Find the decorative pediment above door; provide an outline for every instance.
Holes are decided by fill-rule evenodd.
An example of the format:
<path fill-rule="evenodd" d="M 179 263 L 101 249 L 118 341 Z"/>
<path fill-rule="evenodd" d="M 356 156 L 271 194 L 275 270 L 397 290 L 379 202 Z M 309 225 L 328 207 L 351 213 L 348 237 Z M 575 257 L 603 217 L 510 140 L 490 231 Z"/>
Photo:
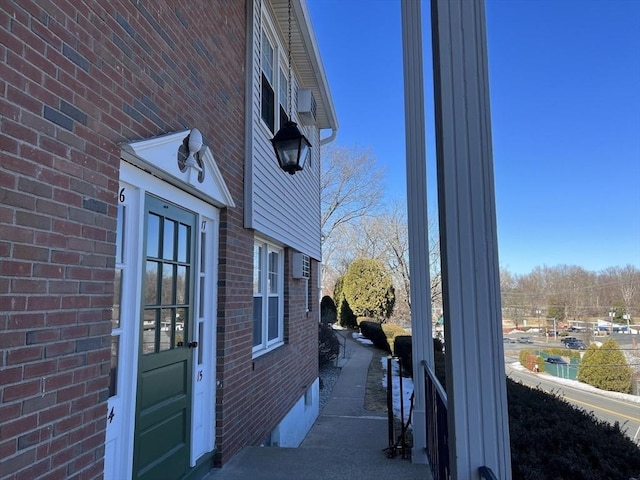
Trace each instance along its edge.
<path fill-rule="evenodd" d="M 201 135 L 198 130 L 192 129 L 160 136 L 144 140 L 121 144 L 122 152 L 122 159 L 203 200 L 218 207 L 231 207 L 235 206 L 231 195 L 218 168 L 210 148 L 203 144 Z"/>

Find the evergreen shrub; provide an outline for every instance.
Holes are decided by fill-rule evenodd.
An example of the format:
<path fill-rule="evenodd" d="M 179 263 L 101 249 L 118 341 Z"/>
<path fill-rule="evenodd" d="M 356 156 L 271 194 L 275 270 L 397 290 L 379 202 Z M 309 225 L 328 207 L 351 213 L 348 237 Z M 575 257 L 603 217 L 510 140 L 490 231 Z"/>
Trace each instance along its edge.
<path fill-rule="evenodd" d="M 391 276 L 384 264 L 380 260 L 360 258 L 353 261 L 349 266 L 342 280 L 341 290 L 355 315 L 374 318 L 383 324 L 392 315 L 395 302 L 395 292 Z"/>
<path fill-rule="evenodd" d="M 393 344 L 394 345 L 393 350 L 395 356 L 402 359 L 403 371 L 409 376 L 413 377 L 412 348 L 412 335 L 396 335 Z M 436 376 L 443 381 L 445 377 L 444 368 L 444 350 L 442 341 L 437 338 L 433 338 L 433 342 L 435 362 Z"/>
<path fill-rule="evenodd" d="M 333 330 L 330 325 L 323 323 L 319 323 L 319 364 L 322 365 L 336 359 L 339 354 L 340 344 L 336 334 Z"/>
<path fill-rule="evenodd" d="M 361 321 L 359 324 L 361 334 L 365 337 L 372 341 L 373 345 L 378 348 L 388 353 L 391 353 L 391 349 L 387 340 L 387 338 L 380 323 L 369 321 Z"/>
<path fill-rule="evenodd" d="M 628 480 L 640 478 L 640 449 L 622 430 L 620 424 L 611 424 L 597 419 L 593 414 L 572 406 L 560 397 L 545 392 L 537 388 L 531 388 L 506 378 L 507 389 L 512 476 L 513 480 L 605 480 Z M 435 369 L 436 375 L 446 390 L 444 360 L 444 354 L 435 354 Z"/>
<path fill-rule="evenodd" d="M 346 299 L 343 297 L 341 304 L 339 319 L 339 325 L 345 328 L 354 329 L 358 327 L 357 318 Z"/>
<path fill-rule="evenodd" d="M 398 335 L 405 335 L 406 333 L 405 329 L 399 325 L 395 324 L 390 324 L 386 323 L 382 324 L 382 328 L 390 344 L 393 343 L 394 338 Z"/>
<path fill-rule="evenodd" d="M 320 308 L 321 316 L 321 322 L 327 324 L 332 324 L 336 323 L 337 319 L 337 308 L 335 303 L 333 299 L 329 296 L 323 296 L 321 300 Z"/>
<path fill-rule="evenodd" d="M 631 393 L 633 372 L 627 363 L 623 353 L 620 349 L 618 344 L 614 339 L 610 338 L 604 342 L 600 348 L 593 344 L 588 347 L 580 363 L 578 373 L 578 380 L 604 390 L 625 393 Z"/>
<path fill-rule="evenodd" d="M 394 345 L 393 349 L 395 357 L 401 358 L 403 370 L 407 376 L 413 376 L 412 351 L 412 336 L 408 335 L 396 335 L 393 344 Z"/>

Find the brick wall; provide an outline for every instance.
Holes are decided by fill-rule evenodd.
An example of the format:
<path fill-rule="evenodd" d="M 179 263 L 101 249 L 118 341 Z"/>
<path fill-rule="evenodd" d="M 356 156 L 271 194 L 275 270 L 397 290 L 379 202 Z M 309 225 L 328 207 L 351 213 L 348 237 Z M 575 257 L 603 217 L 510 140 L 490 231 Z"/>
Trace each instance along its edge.
<path fill-rule="evenodd" d="M 243 445 L 260 445 L 318 376 L 318 316 L 317 279 L 313 274 L 311 279 L 314 296 L 310 303 L 311 311 L 305 312 L 306 282 L 290 278 L 292 251 L 287 248 L 285 258 L 285 301 L 284 322 L 285 345 L 252 360 L 253 330 L 252 316 L 253 302 L 253 292 L 252 277 L 242 276 L 234 287 L 228 284 L 220 290 L 230 292 L 224 299 L 220 293 L 219 301 L 229 306 L 235 296 L 234 308 L 221 308 L 218 320 L 218 379 L 220 383 L 217 392 L 217 464 L 226 463 Z M 222 264 L 220 270 L 235 270 L 242 265 L 253 270 L 253 234 L 243 238 L 246 259 L 240 264 L 235 258 L 231 260 L 233 267 Z M 317 262 L 313 261 L 312 271 L 319 267 Z M 221 257 L 223 257 L 223 244 L 221 240 Z M 234 241 L 236 247 L 238 238 L 236 234 Z"/>
<path fill-rule="evenodd" d="M 317 313 L 304 313 L 304 281 L 287 281 L 286 346 L 252 361 L 252 287 L 253 233 L 243 228 L 243 182 L 245 105 L 245 0 L 196 0 L 184 2 L 160 0 L 64 1 L 5 0 L 0 11 L 0 235 L 0 479 L 86 479 L 101 478 L 110 352 L 109 348 L 120 144 L 193 127 L 201 129 L 237 206 L 221 213 L 217 348 L 218 379 L 216 441 L 219 462 L 227 460 L 244 445 L 260 443 L 317 376 Z"/>
<path fill-rule="evenodd" d="M 33 479 L 101 478 L 109 365 L 110 310 L 112 303 L 116 204 L 120 143 L 197 126 L 202 131 L 241 211 L 244 116 L 245 1 L 197 1 L 55 1 L 6 0 L 0 10 L 0 151 L 0 384 L 0 478 Z"/>

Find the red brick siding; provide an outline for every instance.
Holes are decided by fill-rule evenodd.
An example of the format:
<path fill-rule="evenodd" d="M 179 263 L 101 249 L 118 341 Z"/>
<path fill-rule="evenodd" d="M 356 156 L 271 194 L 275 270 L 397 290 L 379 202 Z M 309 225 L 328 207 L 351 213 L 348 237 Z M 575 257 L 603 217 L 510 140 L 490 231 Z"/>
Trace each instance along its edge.
<path fill-rule="evenodd" d="M 245 4 L 244 0 L 183 2 L 164 0 L 69 1 L 45 2 L 23 0 L 5 2 L 0 12 L 0 147 L 3 151 L 0 167 L 0 370 L 0 479 L 81 479 L 101 478 L 109 364 L 110 309 L 112 304 L 115 230 L 120 144 L 197 126 L 211 148 L 236 205 L 221 214 L 217 348 L 218 373 L 216 440 L 219 461 L 226 461 L 244 445 L 260 443 L 317 375 L 316 315 L 304 312 L 304 281 L 288 280 L 286 306 L 286 346 L 252 361 L 252 291 L 253 233 L 243 228 L 243 182 L 245 106 Z"/>
<path fill-rule="evenodd" d="M 244 302 L 245 315 L 239 319 L 218 318 L 219 330 L 225 330 L 225 335 L 218 336 L 218 377 L 223 384 L 218 389 L 218 406 L 217 437 L 220 442 L 216 461 L 223 464 L 245 444 L 257 445 L 264 441 L 274 428 L 311 385 L 318 375 L 317 298 L 312 299 L 310 312 L 305 311 L 306 281 L 290 278 L 292 251 L 287 248 L 285 258 L 285 345 L 251 361 L 252 337 L 252 282 L 245 282 L 243 294 L 238 296 L 238 308 Z M 246 260 L 241 263 L 252 271 L 253 236 L 245 238 Z M 311 278 L 313 292 L 317 287 L 317 279 Z M 315 261 L 312 269 L 318 268 Z"/>

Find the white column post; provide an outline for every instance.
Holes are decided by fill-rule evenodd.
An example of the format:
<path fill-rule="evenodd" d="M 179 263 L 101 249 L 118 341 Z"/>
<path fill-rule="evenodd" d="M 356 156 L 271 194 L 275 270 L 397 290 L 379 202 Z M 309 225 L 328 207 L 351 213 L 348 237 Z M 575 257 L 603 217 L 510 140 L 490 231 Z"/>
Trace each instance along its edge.
<path fill-rule="evenodd" d="M 414 445 L 411 459 L 415 463 L 427 463 L 426 448 L 425 388 L 423 368 L 420 361 L 426 360 L 433 369 L 433 344 L 431 330 L 431 297 L 429 267 L 429 246 L 426 183 L 426 162 L 422 40 L 420 0 L 401 0 L 404 75 L 407 195 L 409 247 L 409 261 L 411 280 L 412 351 L 414 379 L 414 399 L 413 422 Z"/>
<path fill-rule="evenodd" d="M 432 22 L 439 208 L 442 262 L 443 305 L 445 312 L 448 412 L 451 478 L 478 479 L 480 466 L 490 467 L 498 479 L 511 480 L 510 444 L 501 322 L 501 311 L 490 119 L 488 73 L 484 2 L 480 0 L 432 0 Z"/>

